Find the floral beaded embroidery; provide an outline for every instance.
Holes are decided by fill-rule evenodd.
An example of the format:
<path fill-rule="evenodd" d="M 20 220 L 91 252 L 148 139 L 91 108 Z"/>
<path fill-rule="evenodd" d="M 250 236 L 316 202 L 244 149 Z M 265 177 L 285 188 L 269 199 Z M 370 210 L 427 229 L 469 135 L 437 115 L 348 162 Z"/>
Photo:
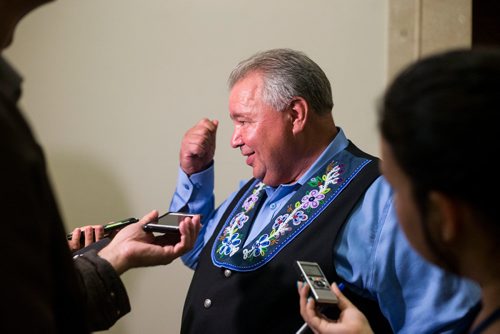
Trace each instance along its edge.
<path fill-rule="evenodd" d="M 350 180 L 370 161 L 362 158 L 354 158 L 350 158 L 347 179 L 343 175 L 346 171 L 345 164 L 336 160 L 329 162 L 322 167 L 323 172 L 313 177 L 296 192 L 285 207 L 280 211 L 275 219 L 249 245 L 242 247 L 250 229 L 250 225 L 256 215 L 255 208 L 259 206 L 265 186 L 262 182 L 256 181 L 252 188 L 239 202 L 239 209 L 235 208 L 228 221 L 221 231 L 214 245 L 213 252 L 213 259 L 215 264 L 230 268 L 242 270 L 252 270 L 264 264 L 297 235 L 321 213 L 347 185 Z"/>
<path fill-rule="evenodd" d="M 295 202 L 295 208 L 289 213 L 280 216 L 276 218 L 270 233 L 261 235 L 256 242 L 252 245 L 250 249 L 243 249 L 243 259 L 250 259 L 253 257 L 265 256 L 269 246 L 275 244 L 280 238 L 293 230 L 289 223 L 295 226 L 299 226 L 303 222 L 307 221 L 311 212 L 324 202 L 325 196 L 330 190 L 329 186 L 336 184 L 342 181 L 340 177 L 343 171 L 342 165 L 333 166 L 334 161 L 327 166 L 327 174 L 320 177 L 313 177 L 308 183 L 309 186 L 319 188 L 307 191 L 300 201 Z"/>
<path fill-rule="evenodd" d="M 252 192 L 250 196 L 244 201 L 242 207 L 242 211 L 236 214 L 229 225 L 229 226 L 225 228 L 222 236 L 220 239 L 222 240 L 217 252 L 219 254 L 222 256 L 232 256 L 240 249 L 239 246 L 242 240 L 240 235 L 241 234 L 237 232 L 242 229 L 247 221 L 249 220 L 248 212 L 252 210 L 257 202 L 260 198 L 260 194 L 266 184 L 259 182 L 255 187 Z"/>

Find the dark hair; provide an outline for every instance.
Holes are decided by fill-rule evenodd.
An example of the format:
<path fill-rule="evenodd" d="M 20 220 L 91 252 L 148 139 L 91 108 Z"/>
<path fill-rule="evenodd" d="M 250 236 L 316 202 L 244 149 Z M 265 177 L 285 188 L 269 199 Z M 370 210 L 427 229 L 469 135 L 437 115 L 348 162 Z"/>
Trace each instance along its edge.
<path fill-rule="evenodd" d="M 333 107 L 332 93 L 330 83 L 326 75 L 320 67 L 302 52 L 284 48 L 286 49 L 274 49 L 257 53 L 245 60 L 241 61 L 231 73 L 228 80 L 228 85 L 230 89 L 239 81 L 246 77 L 248 74 L 257 72 L 263 74 L 264 86 L 263 97 L 264 101 L 275 109 L 281 111 L 285 109 L 289 104 L 294 96 L 299 96 L 305 99 L 313 110 L 320 114 L 330 113 Z"/>
<path fill-rule="evenodd" d="M 500 229 L 496 225 L 500 220 L 500 206 L 497 193 L 500 188 L 500 177 L 496 175 L 499 169 L 492 161 L 499 150 L 499 140 L 498 135 L 500 120 L 500 50 L 454 50 L 428 57 L 410 66 L 399 75 L 386 91 L 379 109 L 379 128 L 382 136 L 390 146 L 397 162 L 411 180 L 415 197 L 424 214 L 429 191 L 439 191 L 464 202 L 476 209 L 477 217 L 488 224 L 497 234 Z"/>

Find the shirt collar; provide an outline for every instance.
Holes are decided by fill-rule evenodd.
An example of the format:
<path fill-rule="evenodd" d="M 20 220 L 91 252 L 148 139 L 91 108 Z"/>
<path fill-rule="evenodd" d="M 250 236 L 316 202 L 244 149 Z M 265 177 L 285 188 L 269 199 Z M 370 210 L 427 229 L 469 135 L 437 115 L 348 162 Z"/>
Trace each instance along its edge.
<path fill-rule="evenodd" d="M 301 186 L 307 182 L 314 174 L 318 168 L 327 162 L 334 155 L 340 152 L 345 149 L 348 145 L 348 141 L 341 127 L 337 127 L 338 133 L 318 158 L 310 167 L 299 180 L 293 183 L 281 185 L 275 188 L 274 187 L 266 186 L 265 190 L 268 198 L 271 198 L 276 191 L 280 192 L 280 197 L 298 189 Z"/>

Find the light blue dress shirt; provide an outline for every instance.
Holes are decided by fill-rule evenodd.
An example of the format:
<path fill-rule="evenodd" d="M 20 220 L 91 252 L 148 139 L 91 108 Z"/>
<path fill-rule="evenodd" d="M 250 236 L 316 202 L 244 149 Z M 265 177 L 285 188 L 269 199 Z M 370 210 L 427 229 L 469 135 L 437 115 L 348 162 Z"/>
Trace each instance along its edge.
<path fill-rule="evenodd" d="M 339 233 L 333 252 L 337 274 L 346 281 L 348 287 L 361 295 L 376 300 L 395 332 L 412 334 L 419 333 L 452 333 L 447 327 L 453 322 L 460 320 L 480 300 L 480 289 L 476 284 L 447 273 L 424 260 L 411 248 L 397 222 L 392 197 L 392 190 L 382 175 L 370 186 L 354 208 L 346 223 Z M 214 165 L 209 168 L 189 177 L 180 169 L 177 186 L 171 202 L 170 211 L 186 211 L 203 215 L 203 226 L 193 249 L 182 257 L 183 262 L 192 269 L 196 268 L 199 254 L 212 235 L 223 214 L 238 191 L 230 195 L 219 207 L 215 209 L 214 186 Z M 312 176 L 316 169 L 348 146 L 348 140 L 341 128 L 339 133 L 312 166 L 297 183 L 266 188 L 267 198 L 253 224 L 248 240 L 252 240 L 279 211 L 298 188 Z M 247 182 L 241 181 L 240 188 Z"/>

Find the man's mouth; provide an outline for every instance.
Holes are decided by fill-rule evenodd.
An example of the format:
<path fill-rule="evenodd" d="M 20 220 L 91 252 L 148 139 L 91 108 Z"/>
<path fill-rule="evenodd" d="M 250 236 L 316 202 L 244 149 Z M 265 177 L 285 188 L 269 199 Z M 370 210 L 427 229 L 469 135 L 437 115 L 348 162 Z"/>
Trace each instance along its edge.
<path fill-rule="evenodd" d="M 246 164 L 250 166 L 252 166 L 253 160 L 254 162 L 253 155 L 253 154 L 249 155 L 248 155 L 246 159 Z"/>
<path fill-rule="evenodd" d="M 254 156 L 255 152 L 245 152 L 241 151 L 242 155 L 246 157 L 246 164 L 248 165 L 252 165 L 252 164 L 254 160 Z"/>

